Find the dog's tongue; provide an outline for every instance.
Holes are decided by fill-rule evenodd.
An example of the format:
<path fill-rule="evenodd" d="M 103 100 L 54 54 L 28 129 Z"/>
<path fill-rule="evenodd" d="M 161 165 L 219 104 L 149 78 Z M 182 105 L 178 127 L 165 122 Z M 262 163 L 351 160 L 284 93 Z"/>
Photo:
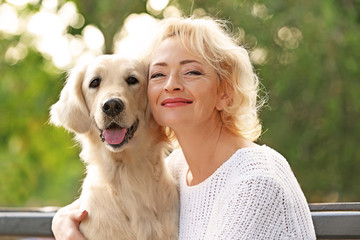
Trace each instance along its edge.
<path fill-rule="evenodd" d="M 108 144 L 114 145 L 118 145 L 118 144 L 122 143 L 125 137 L 125 135 L 127 131 L 126 129 L 116 128 L 118 129 L 112 129 L 104 130 L 103 132 L 103 136 Z"/>

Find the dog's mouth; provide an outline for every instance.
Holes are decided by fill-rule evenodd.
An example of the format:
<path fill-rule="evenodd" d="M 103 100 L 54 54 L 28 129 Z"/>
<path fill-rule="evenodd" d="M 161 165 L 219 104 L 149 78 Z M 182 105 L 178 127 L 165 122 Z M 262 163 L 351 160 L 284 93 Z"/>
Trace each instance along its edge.
<path fill-rule="evenodd" d="M 100 137 L 102 141 L 107 143 L 108 144 L 112 147 L 117 148 L 122 146 L 130 141 L 134 135 L 138 127 L 139 120 L 137 119 L 131 127 L 126 129 L 127 128 L 122 128 L 122 127 L 115 123 L 111 123 L 105 130 L 101 130 Z"/>

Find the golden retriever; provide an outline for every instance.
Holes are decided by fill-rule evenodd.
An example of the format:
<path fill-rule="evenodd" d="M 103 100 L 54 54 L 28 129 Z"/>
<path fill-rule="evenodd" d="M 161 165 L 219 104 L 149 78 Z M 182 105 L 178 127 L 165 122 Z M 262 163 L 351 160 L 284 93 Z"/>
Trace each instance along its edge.
<path fill-rule="evenodd" d="M 71 72 L 56 104 L 51 107 L 50 121 L 57 126 L 62 126 L 75 133 L 77 141 L 81 144 L 82 150 L 80 155 L 86 166 L 86 176 L 83 183 L 80 198 L 80 208 L 89 211 L 89 217 L 80 224 L 80 229 L 87 239 L 92 240 L 131 239 L 141 240 L 170 239 L 177 239 L 178 231 L 178 191 L 174 180 L 168 171 L 163 161 L 167 143 L 158 126 L 152 117 L 149 108 L 146 91 L 147 85 L 146 65 L 137 60 L 122 58 L 115 55 L 104 55 L 96 58 L 90 63 L 76 68 Z"/>

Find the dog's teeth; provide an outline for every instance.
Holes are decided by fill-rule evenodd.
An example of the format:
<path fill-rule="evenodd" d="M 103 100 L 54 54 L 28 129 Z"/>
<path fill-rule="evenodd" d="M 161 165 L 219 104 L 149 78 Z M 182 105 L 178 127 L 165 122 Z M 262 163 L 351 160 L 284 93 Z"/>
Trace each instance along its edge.
<path fill-rule="evenodd" d="M 102 143 L 103 141 L 104 143 L 105 139 L 103 135 L 103 131 L 101 131 L 100 135 L 99 135 L 101 139 Z"/>

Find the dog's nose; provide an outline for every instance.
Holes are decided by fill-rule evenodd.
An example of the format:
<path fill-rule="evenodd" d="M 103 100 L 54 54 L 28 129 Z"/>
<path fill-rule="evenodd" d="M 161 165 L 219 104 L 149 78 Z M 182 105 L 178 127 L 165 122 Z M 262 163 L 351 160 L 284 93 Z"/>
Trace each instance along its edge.
<path fill-rule="evenodd" d="M 117 115 L 123 111 L 124 107 L 124 102 L 119 99 L 109 99 L 102 105 L 102 109 L 105 114 L 112 117 Z"/>

